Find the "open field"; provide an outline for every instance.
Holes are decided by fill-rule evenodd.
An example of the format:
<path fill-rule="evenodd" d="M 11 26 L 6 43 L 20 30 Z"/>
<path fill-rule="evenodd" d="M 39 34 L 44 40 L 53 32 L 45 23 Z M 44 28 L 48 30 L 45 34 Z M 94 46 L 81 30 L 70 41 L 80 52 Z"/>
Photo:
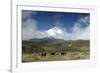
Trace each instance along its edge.
<path fill-rule="evenodd" d="M 22 61 L 23 63 L 28 62 L 32 62 L 47 61 L 55 61 L 70 60 L 78 60 L 89 59 L 90 57 L 90 51 L 89 44 L 89 40 L 75 40 L 71 41 L 73 40 L 67 41 L 59 39 L 31 39 L 33 40 L 23 41 L 22 43 L 23 47 L 22 45 Z"/>
<path fill-rule="evenodd" d="M 52 57 L 50 54 L 46 54 L 48 55 L 42 57 L 41 55 L 35 54 L 23 54 L 22 57 L 22 61 L 25 62 L 30 62 L 43 61 L 57 61 L 61 60 L 59 61 L 64 60 L 74 60 L 85 59 L 89 59 L 90 57 L 89 56 L 89 52 L 69 52 L 65 55 L 61 55 L 61 54 L 56 55 L 52 55 Z"/>

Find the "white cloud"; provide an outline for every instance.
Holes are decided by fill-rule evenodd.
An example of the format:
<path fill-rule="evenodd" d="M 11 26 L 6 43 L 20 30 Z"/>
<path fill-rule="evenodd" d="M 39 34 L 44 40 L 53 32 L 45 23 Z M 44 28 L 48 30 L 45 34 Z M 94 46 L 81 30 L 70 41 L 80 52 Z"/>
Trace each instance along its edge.
<path fill-rule="evenodd" d="M 81 18 L 75 23 L 75 24 L 72 29 L 72 33 L 68 34 L 70 35 L 69 39 L 75 40 L 80 39 L 89 40 L 90 38 L 90 27 L 89 20 L 89 16 L 85 16 L 87 17 Z M 80 27 L 83 25 L 87 26 L 84 28 Z M 80 24 L 83 23 L 85 24 Z"/>
<path fill-rule="evenodd" d="M 82 39 L 87 40 L 91 39 L 90 38 L 90 26 L 89 26 L 84 29 L 78 29 L 78 31 L 74 31 L 73 33 L 67 34 L 69 35 L 69 39 L 74 40 Z"/>
<path fill-rule="evenodd" d="M 90 22 L 89 17 L 90 16 L 85 16 L 87 17 L 81 18 L 74 24 L 74 25 L 71 29 L 71 31 L 73 32 L 69 33 L 68 32 L 63 30 L 63 35 L 62 33 L 63 37 L 61 38 L 68 40 L 76 40 L 80 39 L 89 40 L 90 38 L 90 27 L 89 20 Z M 83 29 L 82 25 L 85 25 L 87 27 L 84 28 Z M 84 23 L 85 24 L 83 24 L 83 23 Z"/>
<path fill-rule="evenodd" d="M 27 19 L 25 20 L 26 21 L 22 20 L 22 38 L 23 40 L 35 38 L 41 38 L 42 35 L 43 37 L 42 32 L 39 31 L 37 27 L 37 21 L 31 18 L 31 15 L 36 15 L 38 13 L 35 11 L 22 11 L 22 19 Z"/>
<path fill-rule="evenodd" d="M 55 38 L 59 39 L 72 40 L 76 40 L 80 39 L 89 40 L 90 38 L 90 26 L 88 22 L 89 22 L 89 16 L 85 16 L 87 17 L 81 18 L 74 24 L 75 25 L 71 28 L 72 32 L 70 33 L 68 33 L 68 32 L 63 29 L 65 28 L 60 29 L 62 28 L 56 27 L 43 31 L 41 31 L 37 28 L 37 24 L 38 22 L 36 20 L 29 18 L 25 21 L 24 20 L 22 25 L 26 25 L 22 27 L 22 36 L 23 40 L 37 38 L 51 37 L 52 36 Z M 82 28 L 81 26 L 82 24 L 80 23 L 86 23 L 84 24 L 88 27 L 85 28 Z M 55 28 L 57 29 L 54 29 Z"/>
<path fill-rule="evenodd" d="M 78 38 L 81 39 L 89 40 L 90 38 L 90 26 L 88 26 L 88 28 L 87 26 L 83 32 L 82 30 L 82 32 L 79 36 Z"/>
<path fill-rule="evenodd" d="M 37 35 L 39 31 L 37 29 L 37 22 L 33 19 L 28 18 L 24 23 L 23 21 L 23 25 L 24 25 L 26 26 L 22 27 L 22 34 L 23 36 L 22 35 L 23 40 L 26 39 L 31 39 L 37 37 Z"/>

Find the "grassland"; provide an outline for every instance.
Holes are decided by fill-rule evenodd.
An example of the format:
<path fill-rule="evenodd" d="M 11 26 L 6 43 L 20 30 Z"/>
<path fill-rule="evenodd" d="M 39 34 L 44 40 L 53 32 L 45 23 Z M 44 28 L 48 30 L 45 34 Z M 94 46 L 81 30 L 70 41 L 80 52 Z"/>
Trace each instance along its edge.
<path fill-rule="evenodd" d="M 64 60 L 62 61 L 67 60 L 78 60 L 89 59 L 90 57 L 90 51 L 89 44 L 90 44 L 89 40 L 72 40 L 74 41 L 70 40 L 68 42 L 68 40 L 66 41 L 61 39 L 57 39 L 51 38 L 53 39 L 49 38 L 45 38 L 43 39 L 34 39 L 23 41 L 22 42 L 22 61 L 23 63 L 30 62 L 34 62 L 49 61 L 60 61 Z M 55 54 L 52 54 L 53 53 Z"/>

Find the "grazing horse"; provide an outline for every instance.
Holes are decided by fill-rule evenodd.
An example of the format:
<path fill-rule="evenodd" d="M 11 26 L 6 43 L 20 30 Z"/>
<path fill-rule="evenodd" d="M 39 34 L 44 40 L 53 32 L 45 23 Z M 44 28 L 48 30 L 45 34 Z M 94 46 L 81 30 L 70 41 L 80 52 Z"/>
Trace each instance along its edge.
<path fill-rule="evenodd" d="M 51 56 L 54 56 L 55 54 L 55 52 L 50 53 Z"/>
<path fill-rule="evenodd" d="M 46 53 L 42 53 L 41 56 L 42 57 L 46 57 Z"/>
<path fill-rule="evenodd" d="M 67 54 L 65 52 L 61 52 L 61 56 L 63 56 Z"/>

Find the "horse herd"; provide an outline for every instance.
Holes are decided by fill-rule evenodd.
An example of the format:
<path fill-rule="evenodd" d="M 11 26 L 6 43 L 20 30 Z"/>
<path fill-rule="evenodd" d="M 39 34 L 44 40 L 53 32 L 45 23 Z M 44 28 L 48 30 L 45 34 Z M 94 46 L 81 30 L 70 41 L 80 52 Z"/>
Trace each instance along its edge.
<path fill-rule="evenodd" d="M 59 52 L 61 53 L 56 52 L 52 52 L 48 54 L 51 56 L 54 56 L 59 55 L 63 56 L 67 54 L 66 52 Z M 44 52 L 45 53 L 40 53 L 41 58 L 42 57 L 46 57 L 48 53 Z"/>
<path fill-rule="evenodd" d="M 51 56 L 59 56 L 57 55 L 64 56 L 65 56 L 69 53 L 65 52 L 57 52 L 47 53 L 45 52 L 40 54 L 41 57 L 45 57 L 49 54 Z M 78 55 L 78 52 L 70 52 L 70 56 L 75 57 L 72 59 L 76 58 L 74 59 L 80 59 L 80 55 Z"/>

